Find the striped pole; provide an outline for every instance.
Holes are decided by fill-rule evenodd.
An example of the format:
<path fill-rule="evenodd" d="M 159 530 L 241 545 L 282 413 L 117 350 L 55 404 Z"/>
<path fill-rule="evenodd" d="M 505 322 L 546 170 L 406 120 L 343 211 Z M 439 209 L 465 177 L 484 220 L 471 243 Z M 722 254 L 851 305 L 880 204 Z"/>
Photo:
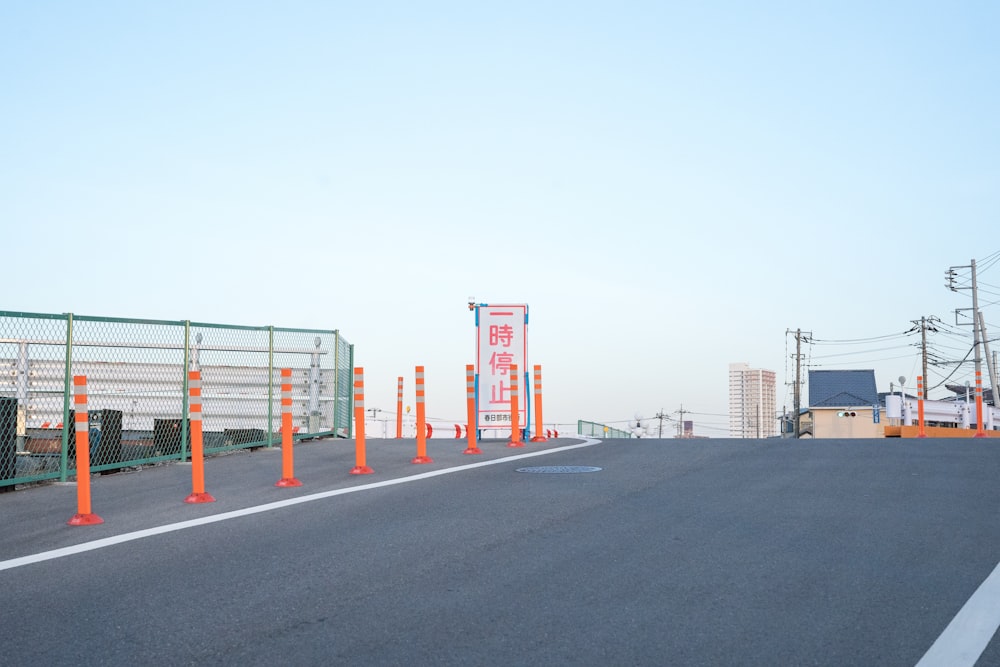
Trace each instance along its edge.
<path fill-rule="evenodd" d="M 354 370 L 354 409 L 356 452 L 356 465 L 349 473 L 354 475 L 371 474 L 375 471 L 366 465 L 364 389 L 363 368 L 357 366 Z"/>
<path fill-rule="evenodd" d="M 917 437 L 922 438 L 927 437 L 925 428 L 924 407 L 924 393 L 923 376 L 917 376 L 918 408 L 918 433 Z"/>
<path fill-rule="evenodd" d="M 73 376 L 74 394 L 77 488 L 78 512 L 66 523 L 71 526 L 94 525 L 104 523 L 103 519 L 91 511 L 89 431 L 89 423 L 87 393 L 87 381 L 86 376 Z"/>
<path fill-rule="evenodd" d="M 397 396 L 396 419 L 396 439 L 402 439 L 403 414 L 403 384 L 404 378 L 401 376 L 397 378 Z"/>
<path fill-rule="evenodd" d="M 982 375 L 981 370 L 975 371 L 976 389 L 976 400 L 977 422 L 976 432 L 974 437 L 987 437 L 984 428 L 984 413 L 983 398 Z"/>
<path fill-rule="evenodd" d="M 475 394 L 475 365 L 466 365 L 467 401 L 467 440 L 468 442 L 467 449 L 462 453 L 471 455 L 483 453 L 477 446 L 476 433 L 476 417 Z"/>
<path fill-rule="evenodd" d="M 289 368 L 282 368 L 281 373 L 281 421 L 282 451 L 282 478 L 274 485 L 280 487 L 297 487 L 302 486 L 302 482 L 294 477 L 294 465 L 292 411 L 292 386 L 291 379 L 293 371 Z"/>
<path fill-rule="evenodd" d="M 188 406 L 191 434 L 192 491 L 190 495 L 185 498 L 184 503 L 201 503 L 214 502 L 215 498 L 205 491 L 204 470 L 204 456 L 202 418 L 202 407 L 201 374 L 199 370 L 189 371 L 189 397 Z"/>
<path fill-rule="evenodd" d="M 506 445 L 509 447 L 521 447 L 525 446 L 521 438 L 519 418 L 519 391 L 518 368 L 517 364 L 511 364 L 509 372 L 511 380 L 510 390 L 511 420 L 512 429 L 510 442 Z"/>
<path fill-rule="evenodd" d="M 544 442 L 548 440 L 543 434 L 542 401 L 542 394 L 541 365 L 533 365 L 533 388 L 535 412 L 535 436 L 531 438 L 530 442 Z"/>
<path fill-rule="evenodd" d="M 415 372 L 416 392 L 417 432 L 417 456 L 410 462 L 414 464 L 424 464 L 434 462 L 431 458 L 427 456 L 426 442 L 428 434 L 428 429 L 426 424 L 425 401 L 424 366 L 416 366 Z"/>

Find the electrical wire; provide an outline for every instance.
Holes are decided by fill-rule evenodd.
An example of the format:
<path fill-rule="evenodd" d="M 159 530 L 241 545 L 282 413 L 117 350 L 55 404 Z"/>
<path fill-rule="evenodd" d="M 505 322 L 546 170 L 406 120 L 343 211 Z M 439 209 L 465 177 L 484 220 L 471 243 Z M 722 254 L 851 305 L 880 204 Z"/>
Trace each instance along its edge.
<path fill-rule="evenodd" d="M 835 357 L 854 356 L 861 354 L 865 354 L 877 352 L 904 349 L 911 346 L 909 345 L 905 345 L 903 346 L 898 346 L 866 350 L 860 353 L 858 352 L 850 352 L 821 355 L 812 356 L 813 359 L 826 359 Z"/>
<path fill-rule="evenodd" d="M 877 359 L 861 360 L 855 360 L 840 362 L 817 364 L 810 364 L 809 368 L 820 368 L 832 366 L 856 366 L 860 364 L 871 364 L 886 361 L 890 361 L 900 359 L 906 359 L 916 355 L 918 359 L 920 355 L 909 354 L 905 355 L 890 357 L 882 357 Z"/>
<path fill-rule="evenodd" d="M 854 339 L 821 339 L 811 338 L 808 342 L 816 344 L 827 345 L 837 345 L 860 344 L 866 343 L 879 342 L 896 338 L 903 338 L 912 335 L 920 330 L 915 327 L 904 332 L 864 338 Z"/>
<path fill-rule="evenodd" d="M 939 383 L 933 387 L 929 387 L 924 391 L 929 391 L 933 389 L 936 389 L 942 386 L 954 375 L 958 368 L 960 368 L 960 364 L 965 362 L 972 353 L 976 347 L 971 347 L 962 362 L 958 362 L 959 365 L 957 365 L 955 370 L 954 370 Z"/>

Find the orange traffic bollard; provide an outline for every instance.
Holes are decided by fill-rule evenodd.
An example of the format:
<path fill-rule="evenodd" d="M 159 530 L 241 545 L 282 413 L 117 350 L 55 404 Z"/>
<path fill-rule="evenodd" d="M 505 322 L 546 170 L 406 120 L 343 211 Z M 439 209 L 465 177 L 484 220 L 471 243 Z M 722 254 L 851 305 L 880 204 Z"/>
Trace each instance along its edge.
<path fill-rule="evenodd" d="M 367 466 L 366 461 L 364 390 L 363 367 L 355 367 L 354 372 L 354 417 L 356 428 L 355 434 L 356 446 L 356 465 L 349 473 L 356 475 L 374 473 L 373 469 Z"/>
<path fill-rule="evenodd" d="M 415 370 L 417 426 L 417 456 L 410 462 L 414 464 L 423 464 L 432 463 L 433 461 L 427 454 L 426 440 L 431 430 L 426 422 L 425 401 L 424 366 L 417 366 Z"/>
<path fill-rule="evenodd" d="M 202 413 L 202 400 L 201 377 L 200 371 L 189 371 L 189 413 L 191 436 L 192 487 L 192 493 L 185 498 L 184 503 L 201 503 L 214 502 L 215 498 L 205 491 L 204 470 L 204 459 Z"/>
<path fill-rule="evenodd" d="M 397 397 L 396 420 L 396 439 L 402 439 L 403 409 L 403 384 L 404 378 L 400 376 L 397 379 Z"/>
<path fill-rule="evenodd" d="M 925 393 L 922 376 L 917 376 L 918 406 L 918 438 L 923 438 L 927 437 L 925 428 L 924 405 Z"/>
<path fill-rule="evenodd" d="M 984 423 L 983 385 L 982 380 L 982 373 L 978 369 L 975 373 L 976 391 L 976 401 L 977 423 L 976 432 L 973 437 L 987 437 L 985 432 Z"/>
<path fill-rule="evenodd" d="M 531 442 L 544 442 L 548 440 L 543 433 L 542 403 L 541 376 L 541 365 L 534 365 L 533 370 L 533 388 L 535 412 L 535 436 L 531 438 Z"/>
<path fill-rule="evenodd" d="M 521 439 L 519 417 L 519 389 L 518 368 L 517 364 L 510 364 L 510 372 L 511 383 L 510 387 L 511 421 L 512 429 L 510 442 L 506 445 L 509 447 L 523 447 L 525 443 Z"/>
<path fill-rule="evenodd" d="M 104 523 L 103 519 L 91 511 L 89 432 L 89 422 L 87 396 L 87 381 L 86 376 L 73 376 L 74 394 L 76 459 L 78 512 L 66 523 L 71 526 L 94 525 Z"/>
<path fill-rule="evenodd" d="M 280 487 L 297 487 L 302 486 L 302 482 L 294 477 L 294 444 L 292 420 L 292 401 L 291 394 L 292 388 L 291 379 L 292 373 L 291 369 L 286 368 L 281 370 L 281 409 L 282 461 L 282 478 L 274 485 Z"/>
<path fill-rule="evenodd" d="M 477 447 L 476 428 L 475 382 L 474 365 L 466 365 L 467 401 L 467 436 L 468 442 L 467 449 L 462 452 L 469 455 L 480 454 L 483 452 Z"/>

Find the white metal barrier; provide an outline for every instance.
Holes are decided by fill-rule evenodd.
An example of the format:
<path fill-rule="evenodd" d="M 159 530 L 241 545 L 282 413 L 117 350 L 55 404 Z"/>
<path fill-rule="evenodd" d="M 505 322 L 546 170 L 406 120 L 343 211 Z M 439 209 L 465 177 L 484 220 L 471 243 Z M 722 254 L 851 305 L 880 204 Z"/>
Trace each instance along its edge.
<path fill-rule="evenodd" d="M 924 400 L 924 418 L 926 422 L 957 424 L 963 429 L 974 428 L 976 416 L 975 402 Z M 886 398 L 886 418 L 900 420 L 903 426 L 911 426 L 916 423 L 918 412 L 918 399 L 907 396 L 889 395 Z M 996 430 L 1000 425 L 1000 409 L 983 404 L 984 430 Z"/>

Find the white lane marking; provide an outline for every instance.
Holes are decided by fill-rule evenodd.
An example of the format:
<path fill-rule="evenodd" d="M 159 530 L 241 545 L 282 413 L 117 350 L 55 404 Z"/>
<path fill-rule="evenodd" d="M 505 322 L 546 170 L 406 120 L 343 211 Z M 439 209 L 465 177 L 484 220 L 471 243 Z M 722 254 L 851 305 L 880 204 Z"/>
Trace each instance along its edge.
<path fill-rule="evenodd" d="M 972 595 L 920 660 L 915 667 L 973 667 L 978 660 L 1000 626 L 1000 562 Z"/>
<path fill-rule="evenodd" d="M 0 561 L 0 570 L 10 569 L 103 548 L 139 539 L 264 512 L 336 496 L 421 480 L 447 474 L 585 447 L 600 444 L 600 440 L 587 438 L 582 444 L 569 445 L 552 449 L 528 452 L 512 456 L 426 472 L 414 475 L 317 493 L 180 522 L 132 532 L 21 557 Z"/>

